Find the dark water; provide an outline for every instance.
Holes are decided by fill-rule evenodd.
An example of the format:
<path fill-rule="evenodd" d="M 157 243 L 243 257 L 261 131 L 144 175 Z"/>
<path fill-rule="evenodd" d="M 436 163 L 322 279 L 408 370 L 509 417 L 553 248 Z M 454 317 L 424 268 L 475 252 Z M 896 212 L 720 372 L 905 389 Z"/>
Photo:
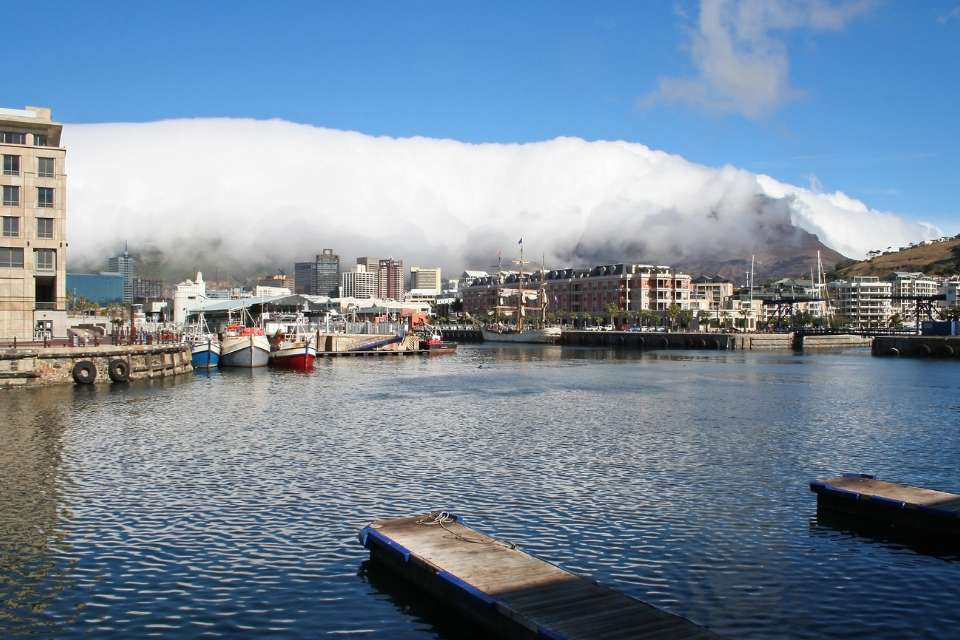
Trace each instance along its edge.
<path fill-rule="evenodd" d="M 960 367 L 947 362 L 871 358 L 863 353 L 795 355 L 709 352 L 633 353 L 530 347 L 463 347 L 457 357 L 322 361 L 313 375 L 268 371 L 227 371 L 180 382 L 130 384 L 129 388 L 61 388 L 0 393 L 0 637 L 216 637 L 361 635 L 374 638 L 457 638 L 459 629 L 430 602 L 367 567 L 355 533 L 372 518 L 447 508 L 481 530 L 519 543 L 523 549 L 737 638 L 942 638 L 960 635 L 960 555 L 818 520 L 808 480 L 845 471 L 870 472 L 883 478 L 960 491 Z"/>

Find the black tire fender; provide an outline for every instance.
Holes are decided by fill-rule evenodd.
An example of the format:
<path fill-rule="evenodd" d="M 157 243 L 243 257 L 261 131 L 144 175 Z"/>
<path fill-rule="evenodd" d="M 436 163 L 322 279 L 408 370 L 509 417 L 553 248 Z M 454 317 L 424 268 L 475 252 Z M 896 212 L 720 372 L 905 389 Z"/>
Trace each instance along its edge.
<path fill-rule="evenodd" d="M 114 359 L 109 362 L 108 369 L 108 375 L 112 382 L 117 383 L 124 383 L 129 381 L 129 366 L 126 360 L 118 359 Z"/>
<path fill-rule="evenodd" d="M 72 370 L 72 376 L 75 383 L 85 385 L 94 383 L 97 375 L 97 369 L 93 362 L 88 360 L 82 360 L 75 363 Z"/>

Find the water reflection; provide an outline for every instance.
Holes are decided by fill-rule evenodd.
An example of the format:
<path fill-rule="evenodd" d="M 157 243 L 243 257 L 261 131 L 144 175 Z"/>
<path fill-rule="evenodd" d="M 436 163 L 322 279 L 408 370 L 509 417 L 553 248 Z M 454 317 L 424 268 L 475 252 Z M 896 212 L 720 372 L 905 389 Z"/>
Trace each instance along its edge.
<path fill-rule="evenodd" d="M 1 397 L 6 418 L 0 422 L 0 511 L 0 626 L 14 632 L 23 631 L 38 632 L 51 623 L 43 616 L 63 592 L 71 586 L 71 571 L 75 562 L 71 559 L 66 527 L 71 518 L 70 505 L 61 500 L 61 493 L 70 480 L 63 474 L 64 433 L 69 423 L 75 390 L 68 386 L 46 389 L 44 394 L 7 392 Z M 10 420 L 11 415 L 27 419 Z"/>

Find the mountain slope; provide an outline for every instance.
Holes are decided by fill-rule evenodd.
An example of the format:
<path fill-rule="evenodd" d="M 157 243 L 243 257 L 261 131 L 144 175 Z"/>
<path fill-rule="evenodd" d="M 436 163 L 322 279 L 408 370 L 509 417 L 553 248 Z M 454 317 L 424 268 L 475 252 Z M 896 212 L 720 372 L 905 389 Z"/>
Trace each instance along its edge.
<path fill-rule="evenodd" d="M 895 271 L 922 272 L 928 275 L 949 275 L 960 273 L 960 236 L 949 240 L 912 247 L 861 261 L 849 261 L 838 263 L 833 277 L 846 278 L 861 275 L 883 276 Z"/>

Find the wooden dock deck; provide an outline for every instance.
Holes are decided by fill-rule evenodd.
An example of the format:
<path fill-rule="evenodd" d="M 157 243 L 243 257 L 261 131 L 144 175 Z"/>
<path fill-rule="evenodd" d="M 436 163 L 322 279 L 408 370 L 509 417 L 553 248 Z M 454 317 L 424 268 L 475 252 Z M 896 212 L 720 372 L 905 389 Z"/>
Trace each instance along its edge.
<path fill-rule="evenodd" d="M 828 479 L 811 482 L 809 487 L 818 495 L 818 507 L 838 511 L 848 515 L 861 516 L 869 520 L 884 522 L 898 527 L 948 535 L 960 534 L 960 495 L 902 484 L 878 480 L 871 475 L 847 474 Z"/>
<path fill-rule="evenodd" d="M 712 639 L 718 636 L 684 618 L 671 614 L 583 577 L 577 576 L 519 550 L 512 544 L 489 537 L 467 527 L 455 516 L 437 513 L 379 521 L 364 527 L 359 536 L 361 544 L 370 550 L 371 560 L 383 564 L 485 628 L 496 637 L 564 640 L 681 639 Z"/>

